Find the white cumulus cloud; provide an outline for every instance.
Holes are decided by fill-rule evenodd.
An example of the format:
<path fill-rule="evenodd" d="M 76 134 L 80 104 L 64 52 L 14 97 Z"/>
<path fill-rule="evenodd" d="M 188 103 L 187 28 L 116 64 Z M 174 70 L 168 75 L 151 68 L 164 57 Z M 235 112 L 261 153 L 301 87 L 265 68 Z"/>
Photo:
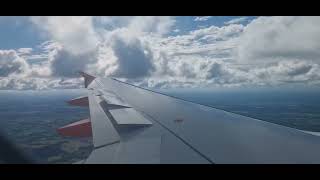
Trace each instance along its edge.
<path fill-rule="evenodd" d="M 14 75 L 19 75 L 23 74 L 28 73 L 29 69 L 29 65 L 25 60 L 19 56 L 15 50 L 0 50 L 0 77 L 6 77 Z"/>
<path fill-rule="evenodd" d="M 248 17 L 238 17 L 240 18 L 236 18 L 226 22 L 224 24 L 228 25 L 231 24 L 236 24 L 241 23 L 247 21 Z"/>
<path fill-rule="evenodd" d="M 176 19 L 172 17 L 31 17 L 31 21 L 41 33 L 44 33 L 49 41 L 45 42 L 37 47 L 6 50 L 0 50 L 0 89 L 44 89 L 75 88 L 84 86 L 82 80 L 78 78 L 77 71 L 85 71 L 102 77 L 111 76 L 139 85 L 158 88 L 181 87 L 247 86 L 274 85 L 290 83 L 320 84 L 319 55 L 320 41 L 320 17 L 259 17 L 245 25 L 239 23 L 248 19 L 244 18 L 231 20 L 220 27 L 212 25 L 194 30 L 182 35 L 168 36 L 168 32 L 174 32 Z M 203 20 L 209 18 L 197 17 Z"/>
<path fill-rule="evenodd" d="M 210 16 L 197 16 L 199 17 L 195 17 L 194 20 L 195 21 L 206 21 L 212 17 Z"/>

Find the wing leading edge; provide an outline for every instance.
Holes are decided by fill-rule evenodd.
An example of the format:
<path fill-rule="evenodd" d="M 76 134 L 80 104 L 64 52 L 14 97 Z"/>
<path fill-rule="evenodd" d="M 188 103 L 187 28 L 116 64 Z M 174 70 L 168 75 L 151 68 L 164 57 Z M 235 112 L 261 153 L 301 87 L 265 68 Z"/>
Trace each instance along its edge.
<path fill-rule="evenodd" d="M 87 86 L 93 138 L 95 148 L 88 158 L 80 163 L 179 163 L 320 163 L 320 141 L 319 137 L 299 130 L 278 125 L 247 117 L 165 95 L 109 78 L 94 78 Z M 94 77 L 90 75 L 85 77 Z"/>

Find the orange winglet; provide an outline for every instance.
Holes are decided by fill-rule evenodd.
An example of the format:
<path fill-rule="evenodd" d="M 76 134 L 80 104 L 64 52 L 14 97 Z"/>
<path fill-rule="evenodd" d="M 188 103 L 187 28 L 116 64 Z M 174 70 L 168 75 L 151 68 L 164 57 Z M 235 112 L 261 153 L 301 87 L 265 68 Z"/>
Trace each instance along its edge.
<path fill-rule="evenodd" d="M 84 97 L 79 97 L 68 101 L 66 102 L 70 105 L 77 106 L 82 106 L 86 107 L 90 105 L 89 104 L 88 97 L 86 96 Z"/>
<path fill-rule="evenodd" d="M 91 123 L 90 119 L 84 119 L 70 124 L 57 129 L 57 130 L 60 135 L 74 137 L 88 137 L 92 136 L 92 132 Z"/>

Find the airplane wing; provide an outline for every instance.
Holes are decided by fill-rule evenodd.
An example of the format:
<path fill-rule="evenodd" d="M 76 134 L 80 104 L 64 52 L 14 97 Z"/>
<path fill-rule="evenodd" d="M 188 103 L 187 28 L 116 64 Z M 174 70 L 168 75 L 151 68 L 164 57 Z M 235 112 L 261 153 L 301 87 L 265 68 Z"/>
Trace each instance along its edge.
<path fill-rule="evenodd" d="M 159 163 L 170 164 L 190 163 L 195 164 L 230 163 L 320 163 L 320 137 L 295 129 L 251 118 L 191 102 L 159 93 L 110 78 L 101 78 L 82 73 L 85 78 L 85 85 L 88 90 L 88 96 L 75 99 L 68 102 L 73 105 L 90 106 L 90 118 L 61 128 L 58 130 L 62 135 L 81 136 L 92 135 L 94 149 L 87 159 L 77 162 L 90 164 L 107 163 L 132 163 L 155 164 Z"/>

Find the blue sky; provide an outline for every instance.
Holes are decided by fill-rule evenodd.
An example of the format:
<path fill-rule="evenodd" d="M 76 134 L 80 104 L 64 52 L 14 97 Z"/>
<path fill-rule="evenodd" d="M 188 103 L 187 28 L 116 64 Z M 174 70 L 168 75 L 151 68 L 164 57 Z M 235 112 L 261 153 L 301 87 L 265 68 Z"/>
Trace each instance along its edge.
<path fill-rule="evenodd" d="M 14 49 L 28 47 L 34 47 L 49 39 L 43 35 L 39 33 L 35 26 L 25 17 L 2 17 L 0 21 L 0 27 L 1 25 L 0 34 L 0 38 L 1 40 L 0 45 L 0 49 Z M 194 20 L 199 16 L 180 16 L 176 18 L 176 23 L 174 26 L 175 29 L 179 29 L 179 32 L 175 32 L 173 31 L 168 34 L 173 36 L 178 35 L 187 34 L 188 32 L 193 31 L 202 27 L 208 27 L 213 25 L 220 27 L 225 25 L 224 23 L 234 19 L 238 19 L 244 16 L 213 16 L 207 19 L 209 20 L 197 21 Z M 252 16 L 250 17 L 246 17 L 246 20 L 242 21 L 241 24 L 248 24 L 251 20 L 257 17 Z"/>
<path fill-rule="evenodd" d="M 223 16 L 183 16 L 179 17 L 0 17 L 0 89 L 52 89 L 79 88 L 84 84 L 74 73 L 80 69 L 102 77 L 112 76 L 137 85 L 153 88 L 202 88 L 241 87 L 264 87 L 303 86 L 318 87 L 320 80 L 319 68 L 320 28 L 320 17 L 257 17 Z"/>
<path fill-rule="evenodd" d="M 202 27 L 208 27 L 213 25 L 216 26 L 220 27 L 225 25 L 225 23 L 231 20 L 236 19 L 243 18 L 243 16 L 213 16 L 209 18 L 206 20 L 198 21 L 200 20 L 196 21 L 194 20 L 199 16 L 183 16 L 175 18 L 177 19 L 176 28 L 182 30 L 178 33 L 175 34 L 185 34 L 191 31 L 198 29 Z M 246 19 L 240 23 L 245 25 L 252 20 L 256 18 L 257 17 L 252 16 L 250 17 L 245 17 Z"/>
<path fill-rule="evenodd" d="M 34 26 L 25 19 L 19 19 L 22 17 L 1 17 L 0 20 L 0 40 L 1 38 L 0 47 L 2 49 L 13 49 L 25 47 L 32 47 L 36 46 L 45 40 L 45 38 L 40 36 Z"/>

